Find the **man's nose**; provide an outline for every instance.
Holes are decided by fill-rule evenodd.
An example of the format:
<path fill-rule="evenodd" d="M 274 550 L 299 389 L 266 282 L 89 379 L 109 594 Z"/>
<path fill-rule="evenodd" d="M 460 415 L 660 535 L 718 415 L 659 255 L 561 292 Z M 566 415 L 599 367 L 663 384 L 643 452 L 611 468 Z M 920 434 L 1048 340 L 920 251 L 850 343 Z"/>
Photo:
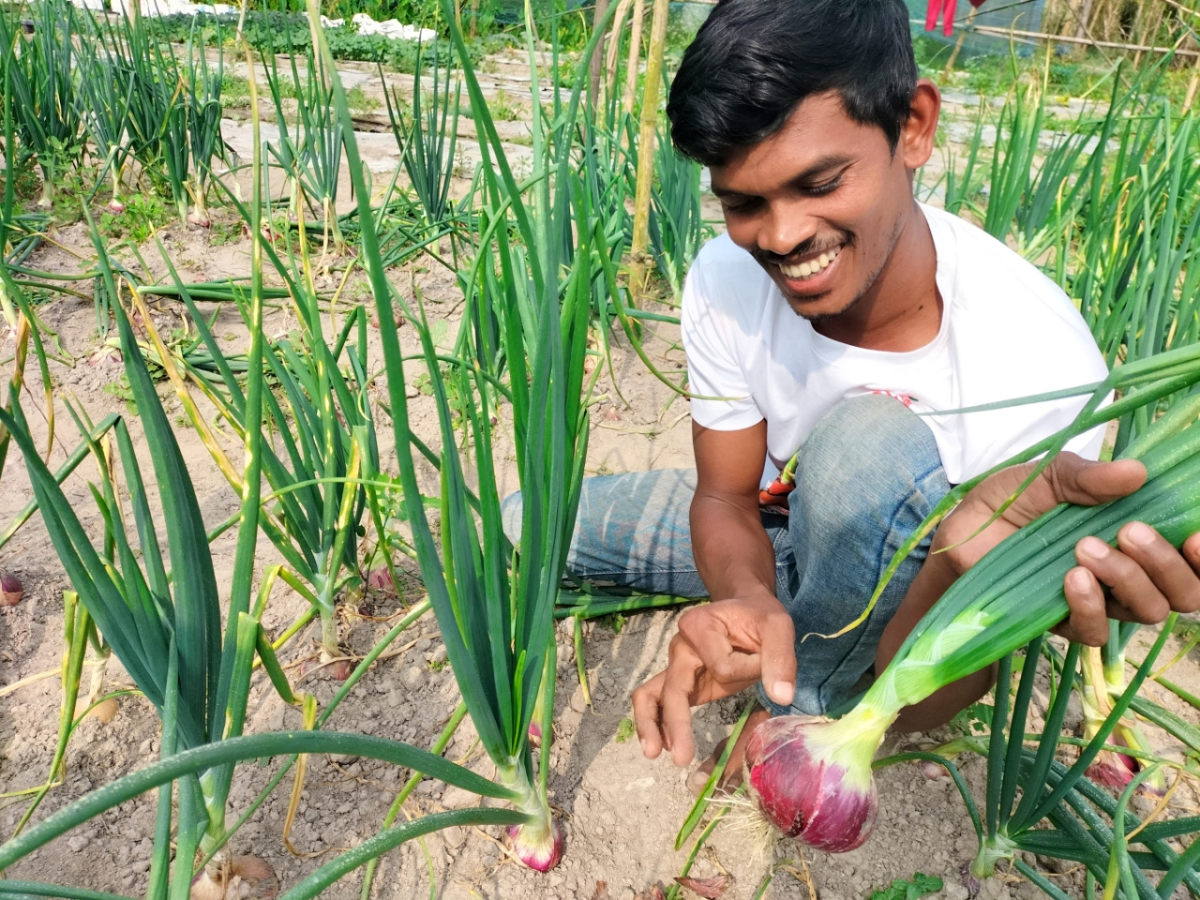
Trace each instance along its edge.
<path fill-rule="evenodd" d="M 808 214 L 803 204 L 794 202 L 784 202 L 771 205 L 762 221 L 757 238 L 757 244 L 760 249 L 781 257 L 785 257 L 812 240 L 817 232 L 815 219 Z"/>

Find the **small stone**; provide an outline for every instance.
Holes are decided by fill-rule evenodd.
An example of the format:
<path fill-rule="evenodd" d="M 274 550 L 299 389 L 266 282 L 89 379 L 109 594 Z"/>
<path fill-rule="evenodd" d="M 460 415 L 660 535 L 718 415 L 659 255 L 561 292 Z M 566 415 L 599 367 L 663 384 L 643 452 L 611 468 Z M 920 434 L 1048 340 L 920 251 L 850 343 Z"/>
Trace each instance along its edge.
<path fill-rule="evenodd" d="M 431 652 L 430 661 L 436 664 L 445 662 L 447 658 L 447 652 L 444 644 L 438 644 Z"/>
<path fill-rule="evenodd" d="M 88 846 L 89 842 L 88 838 L 82 835 L 76 835 L 69 838 L 67 842 L 68 846 L 72 852 L 78 853 Z"/>
<path fill-rule="evenodd" d="M 575 712 L 582 713 L 586 710 L 587 706 L 583 693 L 582 687 L 577 686 L 570 699 L 570 706 Z"/>
<path fill-rule="evenodd" d="M 946 885 L 944 891 L 945 900 L 968 900 L 970 892 L 966 886 L 960 883 L 952 883 Z"/>
<path fill-rule="evenodd" d="M 402 703 L 402 697 L 399 691 L 393 690 L 387 695 L 387 703 L 390 708 L 396 708 Z"/>
<path fill-rule="evenodd" d="M 465 828 L 460 826 L 452 826 L 442 830 L 442 835 L 448 847 L 456 850 L 462 846 L 465 842 L 467 837 L 467 832 Z"/>
<path fill-rule="evenodd" d="M 421 685 L 424 680 L 424 674 L 422 670 L 416 666 L 411 666 L 404 671 L 402 678 L 402 682 L 405 688 L 409 690 L 415 690 Z"/>
<path fill-rule="evenodd" d="M 423 653 L 429 649 L 431 645 L 431 642 L 429 638 L 421 638 L 415 643 L 414 648 L 416 652 Z"/>

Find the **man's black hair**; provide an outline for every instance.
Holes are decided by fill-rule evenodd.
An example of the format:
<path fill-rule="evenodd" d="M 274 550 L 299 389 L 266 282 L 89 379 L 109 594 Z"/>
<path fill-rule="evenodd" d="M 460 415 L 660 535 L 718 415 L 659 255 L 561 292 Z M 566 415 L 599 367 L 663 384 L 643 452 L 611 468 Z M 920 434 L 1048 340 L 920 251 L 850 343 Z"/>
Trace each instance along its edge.
<path fill-rule="evenodd" d="M 720 0 L 686 51 L 671 88 L 667 109 L 673 141 L 680 153 L 705 165 L 724 165 L 735 151 L 755 144 L 779 130 L 795 106 L 810 95 L 836 90 L 841 96 L 847 114 L 858 123 L 880 126 L 894 151 L 909 113 L 917 76 L 905 0 Z"/>

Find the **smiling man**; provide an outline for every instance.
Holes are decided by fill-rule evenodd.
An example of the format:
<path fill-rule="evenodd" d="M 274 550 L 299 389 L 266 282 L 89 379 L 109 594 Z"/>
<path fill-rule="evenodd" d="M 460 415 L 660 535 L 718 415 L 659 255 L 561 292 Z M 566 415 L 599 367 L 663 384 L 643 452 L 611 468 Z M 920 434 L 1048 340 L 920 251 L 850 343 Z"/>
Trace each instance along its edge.
<path fill-rule="evenodd" d="M 827 638 L 861 615 L 892 556 L 949 490 L 1068 425 L 1083 405 L 1079 398 L 969 414 L 926 415 L 1093 383 L 1107 375 L 1104 362 L 1081 316 L 1060 288 L 1000 242 L 955 216 L 915 202 L 912 177 L 931 156 L 941 103 L 936 85 L 917 78 L 904 0 L 721 0 L 688 48 L 671 90 L 668 112 L 678 152 L 709 166 L 728 231 L 703 247 L 689 273 L 683 295 L 682 332 L 688 363 L 696 467 L 586 479 L 568 566 L 579 576 L 651 592 L 713 599 L 681 615 L 665 669 L 634 692 L 635 721 L 644 753 L 653 759 L 666 748 L 679 766 L 694 758 L 690 708 L 756 686 L 762 703 L 742 737 L 772 713 L 828 714 L 846 706 L 892 656 L 917 620 L 962 572 L 1002 538 L 1062 501 L 1097 504 L 1131 492 L 1145 479 L 1140 463 L 1096 464 L 1102 433 L 1080 435 L 1001 519 L 964 545 L 1028 472 L 1006 469 L 979 487 L 902 563 L 865 624 L 835 639 Z M 1104 643 L 1108 616 L 1149 623 L 1200 607 L 1200 534 L 1178 551 L 1146 526 L 1128 522 L 1116 548 L 1084 538 L 1063 587 L 1072 613 L 1061 632 L 1094 645 Z M 988 689 L 993 675 L 986 670 L 951 686 L 904 713 L 897 727 L 913 731 L 946 721 Z M 520 521 L 515 499 L 505 513 L 510 530 Z M 741 774 L 741 746 L 731 756 L 729 772 Z M 698 791 L 713 759 L 692 774 Z M 790 494 L 776 476 L 794 473 Z"/>

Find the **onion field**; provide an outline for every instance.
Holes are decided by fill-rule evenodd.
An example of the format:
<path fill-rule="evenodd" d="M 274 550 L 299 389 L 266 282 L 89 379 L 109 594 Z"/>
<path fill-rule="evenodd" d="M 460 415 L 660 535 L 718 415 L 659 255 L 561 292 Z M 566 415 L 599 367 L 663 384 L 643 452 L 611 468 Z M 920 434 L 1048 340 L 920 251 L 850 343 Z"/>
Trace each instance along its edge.
<path fill-rule="evenodd" d="M 662 667 L 683 598 L 632 594 L 575 578 L 566 560 L 585 476 L 693 465 L 679 311 L 685 276 L 702 243 L 725 228 L 704 171 L 672 150 L 664 106 L 677 54 L 663 53 L 668 4 L 624 1 L 525 17 L 489 38 L 476 33 L 478 7 L 441 2 L 424 43 L 364 34 L 310 0 L 305 11 L 122 15 L 47 0 L 0 10 L 0 898 L 575 898 L 581 900 L 688 898 L 1165 900 L 1200 896 L 1200 619 L 1176 614 L 1156 628 L 1114 622 L 1104 649 L 1081 648 L 1045 631 L 1060 619 L 1064 547 L 1137 514 L 1180 542 L 1200 525 L 1200 116 L 1164 87 L 1190 60 L 1115 61 L 1083 99 L 1057 96 L 1047 84 L 1050 56 L 1018 66 L 1001 96 L 947 88 L 938 150 L 914 181 L 917 198 L 967 218 L 1038 266 L 1077 303 L 1113 374 L 1074 392 L 1088 401 L 1073 426 L 1013 460 L 1049 459 L 1073 436 L 1108 422 L 1107 453 L 1144 459 L 1152 479 L 1125 502 L 1049 513 L 1026 541 L 1002 545 L 945 596 L 858 707 L 823 731 L 834 758 L 879 794 L 874 833 L 853 849 L 791 839 L 765 819 L 745 790 L 717 792 L 723 761 L 698 800 L 668 759 L 644 760 L 631 725 L 630 692 Z M 915 664 L 1000 668 L 994 692 L 931 734 L 885 734 L 900 706 L 928 696 Z M 695 710 L 699 751 L 741 730 L 754 701 L 752 691 Z M 502 500 L 522 491 L 520 541 L 504 532 Z M 926 525 L 929 531 L 975 483 L 960 484 Z M 1039 578 L 1059 584 L 1057 599 L 1024 593 Z"/>

